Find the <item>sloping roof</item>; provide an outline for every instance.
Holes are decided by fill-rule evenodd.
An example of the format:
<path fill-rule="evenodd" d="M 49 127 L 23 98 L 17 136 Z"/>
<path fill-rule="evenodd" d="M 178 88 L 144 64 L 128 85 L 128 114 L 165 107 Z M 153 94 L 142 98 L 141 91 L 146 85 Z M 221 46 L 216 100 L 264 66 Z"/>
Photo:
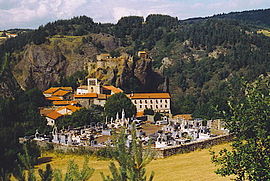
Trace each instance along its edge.
<path fill-rule="evenodd" d="M 59 90 L 68 91 L 72 92 L 71 91 L 73 90 L 72 87 L 52 87 L 42 92 L 45 94 L 52 94 Z"/>
<path fill-rule="evenodd" d="M 63 90 L 59 89 L 61 90 L 58 90 L 51 95 L 54 96 L 64 96 L 70 93 L 71 93 L 71 91 Z"/>
<path fill-rule="evenodd" d="M 113 86 L 103 86 L 104 89 L 109 90 L 116 94 L 116 93 L 120 93 L 124 91 L 119 88 L 117 88 Z"/>
<path fill-rule="evenodd" d="M 173 116 L 173 118 L 178 118 L 186 120 L 192 120 L 193 119 L 191 114 L 181 114 Z"/>
<path fill-rule="evenodd" d="M 54 101 L 58 101 L 63 100 L 59 97 L 55 96 L 51 97 L 46 97 L 47 100 Z"/>
<path fill-rule="evenodd" d="M 71 105 L 66 105 L 68 106 L 63 106 L 56 109 L 56 111 L 59 111 L 64 109 L 68 109 L 72 111 L 73 112 L 77 111 L 78 110 L 82 108 Z"/>
<path fill-rule="evenodd" d="M 53 109 L 49 109 L 43 108 L 41 109 L 40 110 L 40 114 L 44 116 L 45 116 L 50 113 L 54 111 Z"/>
<path fill-rule="evenodd" d="M 169 93 L 133 93 L 135 94 L 130 94 L 127 96 L 131 99 L 170 99 L 171 97 Z"/>
<path fill-rule="evenodd" d="M 107 99 L 107 95 L 105 94 L 98 94 L 98 99 L 101 99 L 106 100 Z"/>
<path fill-rule="evenodd" d="M 75 101 L 53 101 L 52 104 L 57 106 L 64 105 L 76 104 L 79 102 Z"/>
<path fill-rule="evenodd" d="M 64 116 L 56 111 L 53 111 L 51 112 L 45 116 L 55 120 L 62 116 Z"/>
<path fill-rule="evenodd" d="M 73 112 L 77 111 L 78 110 L 82 108 L 76 106 L 70 105 L 69 105 L 65 107 Z"/>
<path fill-rule="evenodd" d="M 59 87 L 52 87 L 42 92 L 45 94 L 52 94 L 61 88 Z"/>
<path fill-rule="evenodd" d="M 98 97 L 97 93 L 88 93 L 86 94 L 80 94 L 74 95 L 74 98 L 97 98 Z"/>
<path fill-rule="evenodd" d="M 81 86 L 80 86 L 76 89 L 86 89 L 87 91 L 88 87 L 87 85 L 83 85 Z"/>

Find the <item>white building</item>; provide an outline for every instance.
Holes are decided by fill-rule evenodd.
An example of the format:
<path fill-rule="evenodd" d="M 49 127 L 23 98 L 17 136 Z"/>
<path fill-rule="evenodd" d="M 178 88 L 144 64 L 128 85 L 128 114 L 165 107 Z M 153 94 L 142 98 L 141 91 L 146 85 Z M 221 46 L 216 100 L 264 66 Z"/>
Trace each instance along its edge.
<path fill-rule="evenodd" d="M 137 112 L 141 112 L 145 110 L 146 109 L 151 109 L 155 111 L 156 112 L 169 113 L 169 114 L 171 113 L 170 106 L 170 101 L 171 97 L 169 93 L 135 93 L 127 95 L 131 100 L 136 107 L 137 108 Z"/>

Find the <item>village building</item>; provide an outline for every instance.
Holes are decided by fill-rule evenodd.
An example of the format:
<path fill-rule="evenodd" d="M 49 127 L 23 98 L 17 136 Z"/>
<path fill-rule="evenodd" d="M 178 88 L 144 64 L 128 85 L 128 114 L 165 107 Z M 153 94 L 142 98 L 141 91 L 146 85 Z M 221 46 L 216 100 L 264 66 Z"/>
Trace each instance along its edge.
<path fill-rule="evenodd" d="M 136 107 L 137 108 L 137 112 L 141 112 L 145 110 L 146 109 L 151 109 L 155 111 L 156 112 L 166 113 L 170 114 L 171 113 L 170 106 L 170 101 L 171 97 L 169 93 L 134 93 L 127 95 L 131 100 L 132 102 Z"/>
<path fill-rule="evenodd" d="M 59 118 L 65 115 L 70 115 L 79 110 L 80 109 L 82 108 L 80 107 L 79 107 L 72 105 L 67 105 L 65 106 L 59 107 L 55 109 L 55 108 L 48 109 L 44 109 L 40 111 L 41 115 L 45 116 L 45 117 L 47 121 L 47 125 L 52 126 L 56 125 L 55 124 L 55 121 Z"/>
<path fill-rule="evenodd" d="M 89 108 L 90 106 L 94 104 L 97 105 L 104 106 L 106 102 L 107 98 L 107 95 L 105 94 L 89 93 L 85 93 L 87 94 L 80 94 L 74 95 L 74 100 L 76 101 L 83 107 Z"/>
<path fill-rule="evenodd" d="M 78 105 L 78 101 L 72 101 L 60 100 L 58 101 L 52 101 L 53 106 L 59 107 L 60 106 L 74 105 Z"/>
<path fill-rule="evenodd" d="M 138 57 L 143 58 L 148 58 L 148 55 L 146 51 L 138 51 Z"/>
<path fill-rule="evenodd" d="M 17 37 L 17 34 L 6 33 L 6 36 L 9 38 L 13 38 Z"/>
<path fill-rule="evenodd" d="M 66 99 L 67 98 L 71 98 L 67 96 L 71 95 L 73 90 L 72 87 L 52 87 L 48 89 L 44 91 L 43 90 L 43 94 L 46 98 L 46 99 L 50 100 L 49 97 L 57 97 L 61 99 L 62 100 Z"/>
<path fill-rule="evenodd" d="M 50 126 L 54 126 L 55 125 L 55 121 L 59 118 L 63 116 L 63 115 L 59 113 L 56 111 L 52 111 L 45 116 L 45 117 L 47 121 L 47 125 Z"/>
<path fill-rule="evenodd" d="M 98 61 L 102 60 L 106 60 L 112 57 L 109 55 L 111 54 L 105 53 L 101 54 L 100 54 L 96 56 L 96 58 Z"/>
<path fill-rule="evenodd" d="M 74 100 L 84 107 L 88 108 L 93 104 L 104 106 L 108 97 L 111 95 L 122 92 L 124 91 L 120 89 L 110 85 L 111 86 L 101 86 L 97 79 L 95 78 L 88 78 L 87 81 L 87 85 L 84 85 L 77 88 L 76 93 L 74 96 Z"/>

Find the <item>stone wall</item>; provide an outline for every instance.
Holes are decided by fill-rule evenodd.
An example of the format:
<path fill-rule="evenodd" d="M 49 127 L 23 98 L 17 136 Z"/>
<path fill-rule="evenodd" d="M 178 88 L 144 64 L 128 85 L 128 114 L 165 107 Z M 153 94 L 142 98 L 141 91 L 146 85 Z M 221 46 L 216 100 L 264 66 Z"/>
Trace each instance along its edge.
<path fill-rule="evenodd" d="M 208 148 L 212 146 L 231 141 L 233 137 L 232 135 L 221 135 L 223 136 L 219 136 L 215 137 L 205 140 L 188 143 L 181 145 L 168 147 L 164 148 L 160 148 L 156 149 L 156 157 L 158 158 L 162 158 L 176 154 L 183 153 L 191 152 L 196 150 L 201 149 Z"/>
<path fill-rule="evenodd" d="M 222 135 L 205 140 L 188 143 L 182 145 L 174 146 L 163 148 L 156 148 L 154 149 L 156 153 L 156 158 L 164 158 L 175 154 L 191 152 L 200 149 L 208 148 L 212 146 L 231 141 L 233 137 L 232 135 Z M 49 142 L 40 141 L 36 141 L 36 142 L 40 147 L 41 149 L 48 150 L 52 150 L 61 152 L 66 153 L 84 153 L 95 152 L 103 148 L 101 147 L 81 146 L 77 146 L 65 145 Z"/>

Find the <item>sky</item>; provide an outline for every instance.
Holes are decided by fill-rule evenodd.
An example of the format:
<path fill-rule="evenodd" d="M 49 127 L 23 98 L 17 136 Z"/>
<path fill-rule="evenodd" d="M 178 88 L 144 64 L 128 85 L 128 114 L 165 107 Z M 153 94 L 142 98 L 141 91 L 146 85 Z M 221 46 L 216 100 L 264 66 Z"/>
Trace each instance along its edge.
<path fill-rule="evenodd" d="M 109 23 L 116 23 L 121 17 L 133 15 L 141 16 L 145 17 L 150 14 L 164 14 L 179 18 L 180 19 L 185 19 L 193 17 L 199 17 L 210 16 L 216 14 L 248 10 L 270 8 L 270 0 L 0 0 L 0 30 L 5 30 L 13 28 L 37 28 L 41 25 L 48 24 L 46 23 L 62 19 L 68 19 L 76 16 L 85 15 L 91 17 L 96 22 Z"/>

